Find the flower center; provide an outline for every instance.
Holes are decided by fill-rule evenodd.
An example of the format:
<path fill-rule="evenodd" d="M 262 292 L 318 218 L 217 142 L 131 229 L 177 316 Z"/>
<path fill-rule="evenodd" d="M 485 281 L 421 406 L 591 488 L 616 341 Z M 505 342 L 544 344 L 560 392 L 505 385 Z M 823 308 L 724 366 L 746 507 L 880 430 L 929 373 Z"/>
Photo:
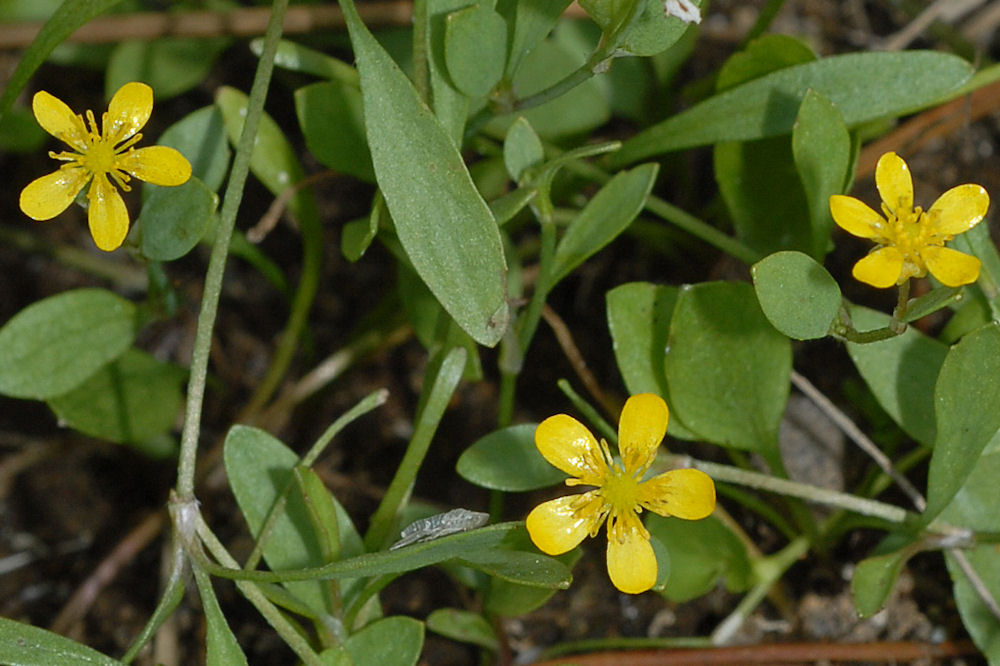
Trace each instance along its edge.
<path fill-rule="evenodd" d="M 600 493 L 604 500 L 605 510 L 608 514 L 608 529 L 609 539 L 623 540 L 627 532 L 637 528 L 645 532 L 637 516 L 641 509 L 638 501 L 640 481 L 635 475 L 627 473 L 620 465 L 610 467 L 600 489 Z"/>

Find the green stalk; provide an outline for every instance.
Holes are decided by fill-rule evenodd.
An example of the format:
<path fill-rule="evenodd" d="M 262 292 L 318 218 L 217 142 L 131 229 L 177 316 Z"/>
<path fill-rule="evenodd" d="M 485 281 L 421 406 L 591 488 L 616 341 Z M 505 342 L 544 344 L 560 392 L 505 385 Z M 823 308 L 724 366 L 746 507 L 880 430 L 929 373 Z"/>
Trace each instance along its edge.
<path fill-rule="evenodd" d="M 222 288 L 222 281 L 231 238 L 248 172 L 257 130 L 272 72 L 274 56 L 281 33 L 284 16 L 289 0 L 274 0 L 263 49 L 249 97 L 246 118 L 226 189 L 216 236 L 207 270 L 203 298 L 195 337 L 179 456 L 176 492 L 181 499 L 193 499 L 197 451 L 212 335 Z"/>
<path fill-rule="evenodd" d="M 459 347 L 451 350 L 443 360 L 437 373 L 431 378 L 425 379 L 425 394 L 427 398 L 416 420 L 414 431 L 402 460 L 380 504 L 372 518 L 370 527 L 365 537 L 366 548 L 371 551 L 381 549 L 389 539 L 390 533 L 399 512 L 408 499 L 418 472 L 449 401 L 462 376 L 467 356 L 465 349 Z"/>

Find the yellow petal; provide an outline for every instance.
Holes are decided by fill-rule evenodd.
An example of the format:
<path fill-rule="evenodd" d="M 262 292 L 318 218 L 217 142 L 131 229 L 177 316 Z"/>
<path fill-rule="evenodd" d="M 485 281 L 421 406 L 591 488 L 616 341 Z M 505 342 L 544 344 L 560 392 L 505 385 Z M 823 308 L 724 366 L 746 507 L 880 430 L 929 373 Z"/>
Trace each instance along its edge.
<path fill-rule="evenodd" d="M 649 540 L 638 530 L 629 530 L 622 540 L 609 539 L 607 551 L 607 566 L 609 577 L 616 588 L 625 593 L 636 594 L 649 590 L 656 582 L 658 568 L 656 558 Z"/>
<path fill-rule="evenodd" d="M 911 211 L 913 207 L 913 193 L 912 178 L 905 161 L 892 151 L 883 155 L 879 160 L 876 166 L 875 181 L 883 202 L 895 213 L 902 211 Z"/>
<path fill-rule="evenodd" d="M 85 152 L 88 146 L 87 141 L 88 133 L 82 119 L 76 114 L 63 102 L 46 91 L 39 91 L 33 96 L 32 105 L 33 112 L 40 126 L 51 135 L 59 139 L 79 152 Z"/>
<path fill-rule="evenodd" d="M 105 174 L 95 177 L 88 194 L 89 205 L 88 220 L 91 234 L 98 248 L 109 252 L 118 248 L 124 240 L 127 234 L 129 226 L 128 212 L 123 200 L 115 187 L 110 183 Z"/>
<path fill-rule="evenodd" d="M 903 255 L 894 247 L 884 247 L 869 254 L 856 263 L 852 271 L 853 278 L 879 288 L 886 288 L 895 285 L 902 272 L 904 260 Z"/>
<path fill-rule="evenodd" d="M 689 520 L 700 520 L 711 514 L 714 510 L 716 499 L 714 482 L 708 475 L 698 470 L 686 468 L 668 471 L 640 484 L 638 501 L 641 505 L 662 516 L 674 516 Z"/>
<path fill-rule="evenodd" d="M 174 186 L 184 184 L 191 176 L 191 166 L 187 159 L 179 152 L 172 148 L 164 146 L 152 146 L 128 151 L 117 157 L 116 166 L 141 180 L 163 186 Z"/>
<path fill-rule="evenodd" d="M 122 86 L 112 97 L 104 123 L 103 134 L 114 145 L 134 135 L 145 125 L 151 115 L 153 103 L 153 90 L 147 85 L 140 82 L 130 82 Z"/>
<path fill-rule="evenodd" d="M 535 435 L 536 447 L 549 463 L 570 475 L 578 478 L 590 485 L 599 485 L 604 476 L 606 468 L 602 461 L 600 449 L 597 442 L 587 428 L 575 419 L 565 414 L 559 414 L 546 419 L 536 428 Z"/>
<path fill-rule="evenodd" d="M 946 247 L 930 246 L 920 249 L 920 255 L 924 260 L 930 273 L 945 286 L 954 287 L 974 283 L 978 278 L 982 262 L 977 258 Z"/>
<path fill-rule="evenodd" d="M 531 511 L 526 520 L 526 526 L 532 542 L 543 552 L 550 555 L 559 555 L 576 547 L 593 529 L 595 521 L 600 518 L 599 509 L 602 502 L 593 490 L 581 495 L 570 495 L 540 504 Z"/>
<path fill-rule="evenodd" d="M 66 167 L 32 181 L 20 194 L 20 208 L 29 217 L 36 220 L 48 220 L 58 215 L 67 209 L 92 175 L 89 171 L 76 167 Z"/>
<path fill-rule="evenodd" d="M 832 216 L 836 224 L 852 235 L 864 238 L 884 237 L 887 223 L 883 217 L 861 201 L 852 197 L 841 195 L 832 195 L 829 200 L 829 205 Z"/>
<path fill-rule="evenodd" d="M 646 393 L 632 396 L 627 400 L 621 415 L 619 425 L 619 450 L 627 473 L 632 473 L 647 466 L 666 433 L 669 413 L 665 400 L 654 394 Z"/>
<path fill-rule="evenodd" d="M 952 236 L 969 230 L 981 221 L 986 214 L 989 204 L 989 196 L 985 189 L 978 185 L 970 184 L 964 184 L 952 188 L 940 196 L 927 213 L 933 225 L 934 234 Z"/>

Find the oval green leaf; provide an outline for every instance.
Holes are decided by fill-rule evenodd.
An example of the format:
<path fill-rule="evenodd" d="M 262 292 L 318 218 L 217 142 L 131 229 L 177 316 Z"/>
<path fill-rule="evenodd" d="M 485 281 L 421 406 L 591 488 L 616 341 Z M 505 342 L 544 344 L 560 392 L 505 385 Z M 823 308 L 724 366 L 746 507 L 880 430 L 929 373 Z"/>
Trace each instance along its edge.
<path fill-rule="evenodd" d="M 106 290 L 88 288 L 70 291 L 38 301 L 16 314 L 0 330 L 0 392 L 11 397 L 45 399 L 64 394 L 84 382 L 102 367 L 122 354 L 135 339 L 136 311 L 134 304 Z"/>
<path fill-rule="evenodd" d="M 182 387 L 187 373 L 179 367 L 160 362 L 149 354 L 130 348 L 118 358 L 103 367 L 77 387 L 65 394 L 51 398 L 48 403 L 60 420 L 77 430 L 91 436 L 119 443 L 141 443 L 168 432 L 175 421 L 182 403 Z"/>
<path fill-rule="evenodd" d="M 789 339 L 774 329 L 761 310 L 751 285 L 743 283 L 707 282 L 680 289 L 671 320 L 665 366 L 673 408 L 683 424 L 704 438 L 719 445 L 771 454 L 777 454 L 777 432 L 788 396 L 791 365 L 791 347 Z"/>
<path fill-rule="evenodd" d="M 812 243 L 811 256 L 819 260 L 823 258 L 832 246 L 830 235 L 833 223 L 829 208 L 829 197 L 834 194 L 841 194 L 844 190 L 851 164 L 851 140 L 847 128 L 837 107 L 815 90 L 806 91 L 792 133 L 792 149 L 795 163 L 805 194 L 809 210 Z"/>
<path fill-rule="evenodd" d="M 218 56 L 230 43 L 229 38 L 164 38 L 147 41 L 125 41 L 116 45 L 108 62 L 105 79 L 106 96 L 110 98 L 122 85 L 131 81 L 144 81 L 154 89 L 157 99 L 165 99 L 176 96 L 198 85 L 206 79 Z"/>
<path fill-rule="evenodd" d="M 394 616 L 375 621 L 358 632 L 350 636 L 344 644 L 354 666 L 413 666 L 420 656 L 424 639 L 424 625 L 420 621 L 404 616 Z"/>
<path fill-rule="evenodd" d="M 486 649 L 496 651 L 499 647 L 499 642 L 494 629 L 486 620 L 482 614 L 455 608 L 440 608 L 431 612 L 427 618 L 427 628 L 436 633 L 458 641 L 477 645 Z"/>
<path fill-rule="evenodd" d="M 547 462 L 538 451 L 534 441 L 534 432 L 538 424 L 529 423 L 506 427 L 489 434 L 478 440 L 462 453 L 456 465 L 458 474 L 472 483 L 487 488 L 511 492 L 521 492 L 550 486 L 560 483 L 566 478 L 565 474 Z"/>
<path fill-rule="evenodd" d="M 907 434 L 926 446 L 933 446 L 936 436 L 934 400 L 934 388 L 948 349 L 946 345 L 924 335 L 910 326 L 902 335 L 869 344 L 847 343 L 847 350 L 858 371 L 882 407 Z M 861 331 L 873 330 L 889 325 L 889 315 L 858 306 L 851 306 L 849 310 L 855 328 Z"/>
<path fill-rule="evenodd" d="M 513 122 L 507 131 L 503 149 L 504 161 L 508 174 L 514 182 L 519 182 L 527 169 L 539 165 L 544 159 L 544 151 L 541 141 L 526 118 L 522 116 Z"/>
<path fill-rule="evenodd" d="M 453 12 L 447 16 L 444 41 L 445 58 L 448 74 L 457 89 L 470 98 L 478 98 L 487 95 L 500 80 L 503 74 L 507 52 L 507 26 L 502 16 L 492 9 L 491 4 L 482 4 L 469 7 Z"/>
<path fill-rule="evenodd" d="M 186 255 L 201 240 L 210 224 L 218 204 L 218 195 L 195 177 L 191 177 L 188 182 L 175 187 L 146 186 L 152 190 L 145 200 L 137 223 L 141 225 L 141 248 L 143 255 L 156 261 L 171 261 Z"/>
<path fill-rule="evenodd" d="M 361 91 L 356 87 L 339 81 L 331 81 L 308 85 L 295 91 L 295 104 L 297 116 L 309 151 L 324 165 L 336 171 L 352 175 L 367 182 L 374 182 L 375 176 L 365 133 Z"/>
<path fill-rule="evenodd" d="M 493 346 L 501 339 L 508 325 L 509 311 L 505 296 L 506 265 L 499 230 L 490 210 L 475 187 L 459 152 L 405 75 L 363 24 L 352 1 L 342 4 L 361 79 L 367 135 L 378 183 L 385 197 L 400 240 L 419 275 L 458 324 L 481 345 Z"/>
<path fill-rule="evenodd" d="M 792 338 L 801 340 L 818 339 L 826 336 L 832 323 L 838 316 L 842 298 L 841 292 L 834 278 L 818 263 L 808 255 L 792 251 L 784 251 L 770 255 L 753 266 L 751 272 L 758 300 L 765 315 L 777 330 Z"/>
<path fill-rule="evenodd" d="M 606 294 L 608 323 L 612 338 L 614 351 L 619 371 L 630 394 L 651 393 L 659 395 L 671 404 L 670 394 L 664 367 L 670 323 L 679 290 L 675 287 L 656 285 L 643 282 L 623 284 Z M 671 414 L 668 424 L 668 433 L 676 438 L 692 440 L 699 437 L 683 426 L 676 414 Z"/>
<path fill-rule="evenodd" d="M 231 152 L 228 146 L 221 113 L 215 104 L 197 109 L 166 129 L 157 141 L 158 144 L 173 147 L 184 155 L 190 161 L 192 168 L 192 176 L 201 180 L 208 189 L 217 192 L 221 186 L 228 170 Z M 155 186 L 144 185 L 144 196 Z"/>
<path fill-rule="evenodd" d="M 928 472 L 928 504 L 923 516 L 925 524 L 934 518 L 949 504 L 976 466 L 985 447 L 1000 429 L 1000 325 L 993 323 L 972 332 L 950 349 L 941 367 L 934 393 L 934 404 L 937 423 L 937 436 Z"/>

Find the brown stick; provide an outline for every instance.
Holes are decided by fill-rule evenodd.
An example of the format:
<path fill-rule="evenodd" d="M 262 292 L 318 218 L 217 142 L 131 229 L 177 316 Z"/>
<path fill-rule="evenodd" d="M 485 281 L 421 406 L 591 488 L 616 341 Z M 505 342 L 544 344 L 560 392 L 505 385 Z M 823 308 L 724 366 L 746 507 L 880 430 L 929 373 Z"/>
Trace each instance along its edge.
<path fill-rule="evenodd" d="M 815 642 L 695 649 L 616 651 L 566 657 L 536 663 L 536 666 L 615 666 L 628 663 L 632 666 L 697 666 L 712 665 L 816 663 L 829 661 L 886 663 L 922 659 L 937 659 L 978 654 L 978 649 L 969 641 L 938 643 L 889 641 L 864 643 L 839 643 Z"/>

